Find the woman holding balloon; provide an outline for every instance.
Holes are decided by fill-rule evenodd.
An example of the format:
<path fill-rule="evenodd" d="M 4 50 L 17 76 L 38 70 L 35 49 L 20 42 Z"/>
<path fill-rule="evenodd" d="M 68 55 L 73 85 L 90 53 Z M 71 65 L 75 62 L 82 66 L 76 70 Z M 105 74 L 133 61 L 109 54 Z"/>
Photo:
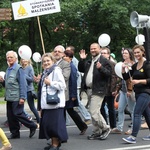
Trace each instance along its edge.
<path fill-rule="evenodd" d="M 132 69 L 131 71 L 126 73 L 126 71 L 125 71 L 127 67 L 126 64 L 123 64 L 122 67 L 123 78 L 126 80 L 132 77 L 132 83 L 134 86 L 135 95 L 136 99 L 136 103 L 134 111 L 133 128 L 131 135 L 131 136 L 122 139 L 126 142 L 132 144 L 136 143 L 136 138 L 140 128 L 141 124 L 141 117 L 143 114 L 150 131 L 150 70 L 150 64 L 149 60 L 146 60 L 144 56 L 145 56 L 145 50 L 143 46 L 139 45 L 135 45 L 133 48 L 134 55 L 137 61 L 132 67 Z M 150 132 L 149 135 L 143 138 L 142 139 L 146 141 L 150 141 Z"/>
<path fill-rule="evenodd" d="M 115 92 L 118 93 L 119 91 L 120 96 L 119 94 L 118 111 L 118 120 L 117 127 L 112 129 L 111 133 L 115 133 L 120 134 L 123 132 L 124 119 L 125 115 L 124 116 L 124 111 L 127 105 L 128 105 L 129 110 L 131 114 L 131 118 L 133 113 L 135 103 L 134 96 L 134 94 L 131 82 L 129 78 L 126 82 L 123 78 L 121 81 L 121 83 L 118 87 L 117 91 Z M 132 50 L 126 48 L 122 50 L 123 63 L 127 65 L 129 70 L 131 69 L 131 67 L 134 63 L 134 58 Z M 121 78 L 122 78 L 121 69 L 122 71 L 122 64 L 121 62 L 117 64 L 116 63 L 115 70 L 116 74 Z M 117 65 L 120 64 L 120 70 L 118 69 L 117 71 Z M 126 134 L 130 134 L 131 130 L 128 130 L 126 133 Z"/>
<path fill-rule="evenodd" d="M 34 72 L 33 68 L 31 64 L 31 61 L 29 60 L 21 59 L 20 63 L 23 68 L 25 75 L 27 83 L 27 101 L 30 109 L 33 113 L 35 115 L 37 122 L 38 127 L 39 125 L 40 119 L 37 109 L 35 108 L 34 101 L 33 93 L 34 89 L 33 83 L 34 79 Z"/>

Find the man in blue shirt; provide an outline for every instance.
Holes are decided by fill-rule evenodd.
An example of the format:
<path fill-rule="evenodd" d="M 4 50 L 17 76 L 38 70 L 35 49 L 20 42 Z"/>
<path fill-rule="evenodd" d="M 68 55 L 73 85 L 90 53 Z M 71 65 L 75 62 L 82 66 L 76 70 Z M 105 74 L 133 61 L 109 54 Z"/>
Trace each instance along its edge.
<path fill-rule="evenodd" d="M 35 134 L 37 126 L 34 122 L 27 119 L 23 110 L 24 110 L 24 103 L 26 99 L 27 93 L 27 85 L 24 73 L 22 68 L 18 63 L 18 57 L 16 52 L 12 51 L 8 51 L 6 54 L 7 64 L 8 62 L 8 67 L 6 71 L 6 74 L 4 80 L 0 75 L 0 81 L 4 83 L 5 87 L 5 99 L 7 102 L 7 115 L 9 126 L 9 127 L 11 134 L 9 138 L 11 139 L 20 138 L 20 127 L 19 122 L 20 122 L 30 129 L 30 133 L 29 136 L 30 138 Z"/>

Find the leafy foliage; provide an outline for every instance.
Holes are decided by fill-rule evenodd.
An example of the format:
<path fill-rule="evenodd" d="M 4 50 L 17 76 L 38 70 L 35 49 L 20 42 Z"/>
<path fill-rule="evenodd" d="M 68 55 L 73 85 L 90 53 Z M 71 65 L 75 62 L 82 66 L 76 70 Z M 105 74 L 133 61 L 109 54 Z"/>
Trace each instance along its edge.
<path fill-rule="evenodd" d="M 136 29 L 131 27 L 129 18 L 132 11 L 136 11 L 140 14 L 145 14 L 149 15 L 149 7 L 150 3 L 149 0 L 145 0 L 141 2 L 141 0 L 132 1 L 128 0 L 125 1 L 119 0 L 73 0 L 60 0 L 61 10 L 62 12 L 48 15 L 40 16 L 40 20 L 45 48 L 46 52 L 51 52 L 56 45 L 61 44 L 64 46 L 70 45 L 74 45 L 76 48 L 76 54 L 77 56 L 80 49 L 86 49 L 87 53 L 89 50 L 89 45 L 94 42 L 97 42 L 98 38 L 102 33 L 106 33 L 110 35 L 111 41 L 110 45 L 111 51 L 117 55 L 118 60 L 121 59 L 120 51 L 122 47 L 132 47 L 135 43 Z M 40 36 L 39 29 L 36 17 L 26 19 L 14 21 L 1 21 L 0 24 L 1 39 L 0 37 L 1 50 L 0 63 L 4 64 L 5 60 L 5 54 L 8 50 L 12 49 L 17 51 L 19 46 L 26 44 L 30 46 L 33 52 L 38 52 L 43 53 Z M 6 1 L 0 2 L 0 7 L 9 8 L 11 7 L 11 3 Z M 0 65 L 5 67 L 6 65 Z M 19 0 L 14 0 L 15 2 Z M 142 30 L 139 31 L 142 33 Z"/>

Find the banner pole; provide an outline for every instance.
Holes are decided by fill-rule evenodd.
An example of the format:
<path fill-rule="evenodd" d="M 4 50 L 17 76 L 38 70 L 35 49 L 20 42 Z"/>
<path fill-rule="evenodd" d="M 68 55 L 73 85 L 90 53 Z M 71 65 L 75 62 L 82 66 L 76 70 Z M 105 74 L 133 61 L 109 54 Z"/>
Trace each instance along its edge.
<path fill-rule="evenodd" d="M 45 53 L 45 49 L 43 39 L 41 28 L 39 16 L 37 16 L 37 19 L 39 28 L 41 40 L 43 51 L 44 55 Z"/>

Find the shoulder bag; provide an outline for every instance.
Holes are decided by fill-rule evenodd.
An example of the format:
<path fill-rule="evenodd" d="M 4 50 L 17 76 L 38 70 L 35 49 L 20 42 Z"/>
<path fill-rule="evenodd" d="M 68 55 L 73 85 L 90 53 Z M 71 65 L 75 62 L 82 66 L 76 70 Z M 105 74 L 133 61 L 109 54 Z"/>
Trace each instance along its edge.
<path fill-rule="evenodd" d="M 52 95 L 48 94 L 47 89 L 47 84 L 46 86 L 46 100 L 47 104 L 54 105 L 58 104 L 59 102 L 60 104 L 60 98 L 58 96 L 58 89 L 55 94 Z M 53 77 L 52 78 L 53 80 Z"/>

